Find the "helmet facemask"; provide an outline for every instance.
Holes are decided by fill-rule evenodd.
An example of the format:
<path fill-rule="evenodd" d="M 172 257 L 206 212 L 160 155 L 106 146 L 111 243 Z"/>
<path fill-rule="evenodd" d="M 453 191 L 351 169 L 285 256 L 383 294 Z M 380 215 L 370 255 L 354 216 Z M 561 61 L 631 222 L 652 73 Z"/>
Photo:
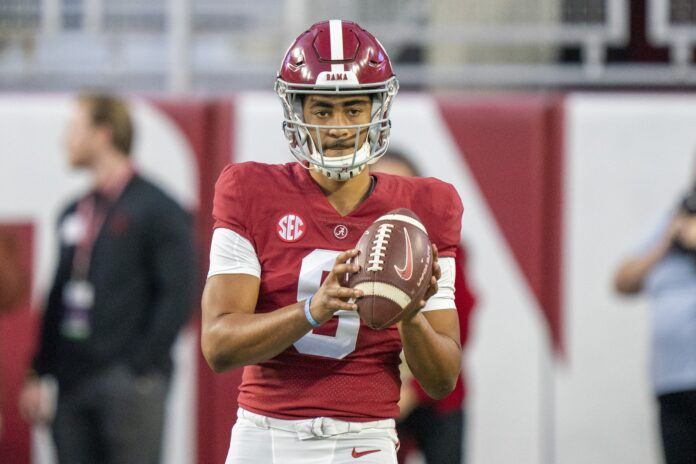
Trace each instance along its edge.
<path fill-rule="evenodd" d="M 293 84 L 277 79 L 275 89 L 281 100 L 284 113 L 283 130 L 293 156 L 305 167 L 313 169 L 334 180 L 344 181 L 356 176 L 369 164 L 376 162 L 387 151 L 391 124 L 389 117 L 392 101 L 398 90 L 398 81 L 393 77 L 385 82 L 353 86 Z M 340 96 L 355 95 L 369 95 L 372 100 L 370 123 L 342 126 L 309 124 L 304 121 L 302 105 L 302 97 L 311 94 Z M 321 131 L 335 128 L 355 130 L 353 153 L 339 156 L 329 156 L 325 154 L 321 140 Z M 364 143 L 360 144 L 361 136 L 367 133 Z"/>

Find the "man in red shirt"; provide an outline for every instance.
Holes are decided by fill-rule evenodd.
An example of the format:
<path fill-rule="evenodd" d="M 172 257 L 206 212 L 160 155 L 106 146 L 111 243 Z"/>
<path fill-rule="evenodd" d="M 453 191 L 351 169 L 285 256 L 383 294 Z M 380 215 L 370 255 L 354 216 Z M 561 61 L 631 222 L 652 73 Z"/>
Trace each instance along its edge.
<path fill-rule="evenodd" d="M 284 112 L 284 132 L 297 163 L 278 165 L 247 163 L 227 166 L 217 182 L 213 211 L 215 223 L 210 256 L 210 270 L 203 297 L 202 350 L 211 367 L 218 372 L 245 365 L 239 397 L 238 420 L 233 429 L 228 464 L 283 462 L 287 464 L 368 462 L 395 464 L 398 443 L 394 420 L 399 414 L 399 356 L 402 350 L 411 370 L 430 397 L 443 398 L 455 388 L 459 376 L 461 353 L 458 322 L 454 301 L 454 257 L 460 238 L 462 204 L 453 186 L 435 179 L 406 178 L 370 172 L 368 166 L 386 152 L 390 127 L 389 111 L 398 86 L 385 50 L 371 34 L 350 21 L 331 20 L 315 24 L 291 45 L 280 67 L 276 87 Z M 353 247 L 366 229 L 379 217 L 402 206 L 417 213 L 435 246 L 434 276 L 420 312 L 385 330 L 375 331 L 360 322 L 353 299 L 362 297 L 361 291 L 340 286 L 339 281 L 358 267 L 348 261 L 359 253 Z"/>

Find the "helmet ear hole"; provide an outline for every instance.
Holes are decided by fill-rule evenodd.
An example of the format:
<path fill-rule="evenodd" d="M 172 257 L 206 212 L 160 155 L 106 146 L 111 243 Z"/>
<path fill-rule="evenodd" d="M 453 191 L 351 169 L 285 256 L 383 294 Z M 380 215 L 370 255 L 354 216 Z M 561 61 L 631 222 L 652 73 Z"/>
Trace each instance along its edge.
<path fill-rule="evenodd" d="M 305 101 L 304 95 L 292 95 L 291 105 L 294 112 L 296 118 L 300 121 L 304 122 L 304 99 Z"/>

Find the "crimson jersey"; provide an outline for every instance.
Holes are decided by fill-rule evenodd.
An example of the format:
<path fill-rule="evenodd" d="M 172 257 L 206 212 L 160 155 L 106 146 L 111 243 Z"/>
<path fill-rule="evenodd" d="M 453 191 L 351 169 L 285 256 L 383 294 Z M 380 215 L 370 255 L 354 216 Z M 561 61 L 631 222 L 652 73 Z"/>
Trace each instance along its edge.
<path fill-rule="evenodd" d="M 338 253 L 354 247 L 365 230 L 381 215 L 398 208 L 409 208 L 419 216 L 442 257 L 454 257 L 460 238 L 462 205 L 454 187 L 434 178 L 408 178 L 380 173 L 372 174 L 376 180 L 373 193 L 349 214 L 343 217 L 333 208 L 307 170 L 298 163 L 273 165 L 249 162 L 227 166 L 216 183 L 213 213 L 216 227 L 228 228 L 248 239 L 254 247 L 261 266 L 260 287 L 256 313 L 269 312 L 305 299 L 315 293 L 332 267 Z M 253 412 L 282 419 L 299 419 L 324 416 L 353 422 L 397 417 L 400 390 L 399 361 L 401 342 L 396 326 L 377 332 L 362 324 L 355 311 L 338 311 L 331 321 L 310 332 L 273 359 L 245 367 L 238 401 L 241 406 Z"/>

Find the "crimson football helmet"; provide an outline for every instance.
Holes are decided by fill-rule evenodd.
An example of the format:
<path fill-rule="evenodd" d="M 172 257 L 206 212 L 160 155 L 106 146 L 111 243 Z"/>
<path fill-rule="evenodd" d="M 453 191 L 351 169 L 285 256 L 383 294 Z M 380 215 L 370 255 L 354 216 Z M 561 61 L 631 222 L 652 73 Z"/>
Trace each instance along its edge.
<path fill-rule="evenodd" d="M 377 39 L 354 22 L 337 20 L 316 23 L 298 37 L 288 50 L 283 60 L 276 79 L 275 89 L 282 102 L 284 117 L 283 129 L 293 156 L 307 168 L 312 167 L 332 179 L 346 180 L 360 173 L 367 164 L 373 163 L 387 151 L 390 127 L 389 113 L 393 99 L 398 90 L 398 82 L 393 72 L 388 55 Z M 308 94 L 337 95 L 366 94 L 372 97 L 371 119 L 369 123 L 349 126 L 333 126 L 308 124 L 303 121 L 302 96 Z M 340 128 L 356 129 L 353 154 L 333 157 L 325 156 L 321 144 L 317 147 L 310 134 L 313 130 L 317 140 L 321 140 L 319 129 Z M 358 147 L 361 134 L 368 133 L 363 145 Z"/>

